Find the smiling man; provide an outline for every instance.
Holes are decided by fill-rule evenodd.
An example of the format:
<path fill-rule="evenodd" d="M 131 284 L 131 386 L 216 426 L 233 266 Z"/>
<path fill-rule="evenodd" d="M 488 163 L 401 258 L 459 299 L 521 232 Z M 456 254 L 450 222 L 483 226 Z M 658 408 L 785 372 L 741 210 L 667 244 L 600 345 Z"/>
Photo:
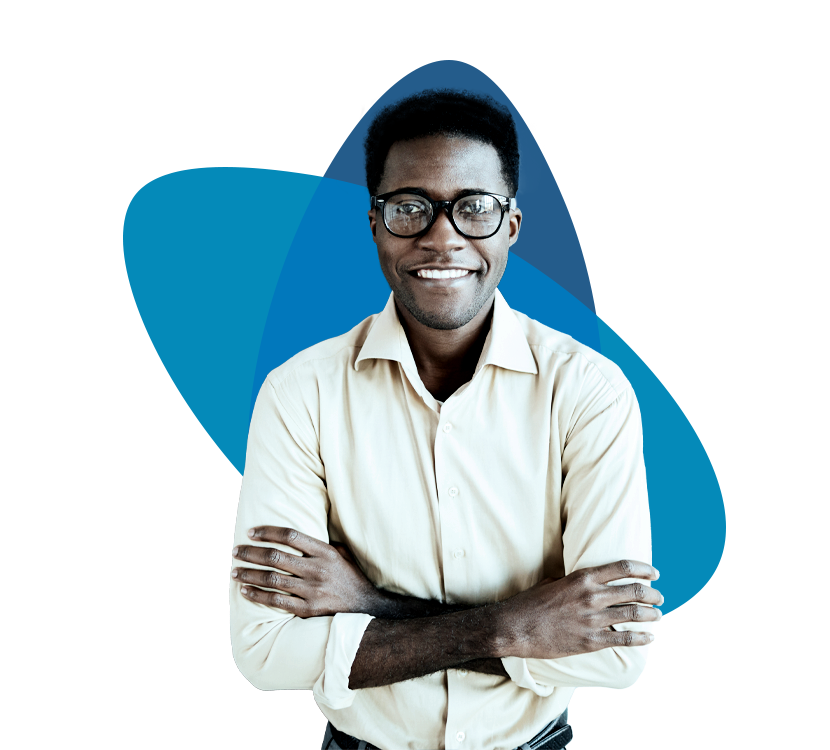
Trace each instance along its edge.
<path fill-rule="evenodd" d="M 345 334 L 302 352 L 271 373 L 261 389 L 252 420 L 236 531 L 231 602 L 234 657 L 242 673 L 260 689 L 310 689 L 329 722 L 323 748 L 538 750 L 564 747 L 572 736 L 565 709 L 576 686 L 627 687 L 640 673 L 662 596 L 648 584 L 658 576 L 650 561 L 650 533 L 639 412 L 632 389 L 616 366 L 585 346 L 512 310 L 497 289 L 523 220 L 517 202 L 519 155 L 515 128 L 509 113 L 490 99 L 449 91 L 429 91 L 404 100 L 378 114 L 366 137 L 367 184 L 371 197 L 369 221 L 382 270 L 392 290 L 386 308 Z"/>

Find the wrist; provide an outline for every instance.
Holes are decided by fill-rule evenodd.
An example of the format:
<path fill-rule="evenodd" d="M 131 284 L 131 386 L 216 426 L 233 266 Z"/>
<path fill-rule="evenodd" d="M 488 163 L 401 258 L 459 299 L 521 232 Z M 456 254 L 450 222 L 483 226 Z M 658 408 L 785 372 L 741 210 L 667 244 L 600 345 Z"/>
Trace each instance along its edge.
<path fill-rule="evenodd" d="M 483 608 L 482 612 L 486 612 L 489 628 L 488 637 L 490 656 L 499 659 L 514 655 L 516 639 L 516 634 L 510 606 L 503 601 Z"/>
<path fill-rule="evenodd" d="M 385 619 L 392 619 L 396 603 L 393 597 L 390 593 L 376 587 L 372 585 L 365 593 L 362 611 L 376 618 Z"/>

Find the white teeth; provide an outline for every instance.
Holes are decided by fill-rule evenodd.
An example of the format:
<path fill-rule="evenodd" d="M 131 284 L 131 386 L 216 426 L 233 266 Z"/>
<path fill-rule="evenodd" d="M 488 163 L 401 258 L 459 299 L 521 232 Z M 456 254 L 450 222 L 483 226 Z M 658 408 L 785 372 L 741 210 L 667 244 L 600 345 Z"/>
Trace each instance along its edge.
<path fill-rule="evenodd" d="M 417 272 L 418 277 L 425 278 L 443 279 L 458 278 L 468 275 L 471 271 L 464 269 L 448 269 L 444 270 L 432 269 L 422 269 Z"/>

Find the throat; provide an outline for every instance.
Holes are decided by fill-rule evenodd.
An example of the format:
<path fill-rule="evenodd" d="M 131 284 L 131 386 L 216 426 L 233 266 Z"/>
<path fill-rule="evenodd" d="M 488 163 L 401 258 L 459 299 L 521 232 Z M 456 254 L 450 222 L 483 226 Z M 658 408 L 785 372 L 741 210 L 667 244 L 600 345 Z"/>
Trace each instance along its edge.
<path fill-rule="evenodd" d="M 436 400 L 444 402 L 451 396 L 462 386 L 471 380 L 475 370 L 475 366 L 469 369 L 457 369 L 446 373 L 426 372 L 419 366 L 419 374 L 423 383 L 426 388 Z"/>

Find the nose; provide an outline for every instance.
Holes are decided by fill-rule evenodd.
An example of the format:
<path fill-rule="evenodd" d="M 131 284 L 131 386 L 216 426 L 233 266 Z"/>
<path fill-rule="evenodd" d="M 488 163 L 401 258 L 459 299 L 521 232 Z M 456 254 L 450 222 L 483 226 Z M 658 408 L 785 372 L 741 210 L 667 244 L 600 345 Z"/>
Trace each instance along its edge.
<path fill-rule="evenodd" d="M 461 249 L 466 246 L 467 240 L 457 232 L 450 220 L 446 208 L 441 208 L 433 224 L 427 233 L 419 238 L 419 244 L 422 248 L 439 252 Z"/>

